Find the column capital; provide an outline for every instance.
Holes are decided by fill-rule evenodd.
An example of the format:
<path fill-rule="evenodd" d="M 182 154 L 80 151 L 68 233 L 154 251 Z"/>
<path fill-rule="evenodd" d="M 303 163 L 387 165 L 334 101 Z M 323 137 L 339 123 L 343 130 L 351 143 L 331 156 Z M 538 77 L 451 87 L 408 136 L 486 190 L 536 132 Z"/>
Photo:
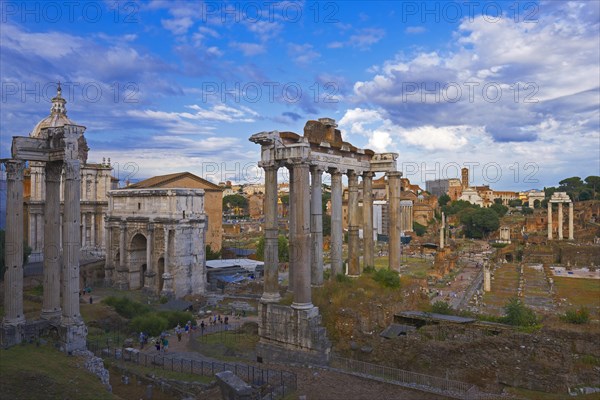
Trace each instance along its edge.
<path fill-rule="evenodd" d="M 363 179 L 372 179 L 375 175 L 375 173 L 371 171 L 365 171 L 362 173 Z"/>
<path fill-rule="evenodd" d="M 402 177 L 402 172 L 398 171 L 388 171 L 390 172 L 386 172 L 386 176 L 390 177 L 398 178 Z"/>
<path fill-rule="evenodd" d="M 22 180 L 24 171 L 25 165 L 24 161 L 11 159 L 4 162 L 6 166 L 7 179 L 14 180 Z"/>
<path fill-rule="evenodd" d="M 60 182 L 62 172 L 63 168 L 63 163 L 61 162 L 48 162 L 47 164 L 46 162 L 45 173 L 45 178 L 46 182 Z"/>
<path fill-rule="evenodd" d="M 310 164 L 310 170 L 311 174 L 321 174 L 327 169 L 321 165 L 316 164 L 312 164 L 311 166 Z"/>
<path fill-rule="evenodd" d="M 340 169 L 336 168 L 329 168 L 327 171 L 331 176 L 340 177 L 343 173 Z"/>

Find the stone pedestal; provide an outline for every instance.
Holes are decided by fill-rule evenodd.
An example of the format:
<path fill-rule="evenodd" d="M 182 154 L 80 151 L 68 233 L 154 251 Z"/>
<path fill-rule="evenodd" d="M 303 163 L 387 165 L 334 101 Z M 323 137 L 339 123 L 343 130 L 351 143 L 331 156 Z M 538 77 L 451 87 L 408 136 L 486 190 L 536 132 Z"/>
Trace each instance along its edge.
<path fill-rule="evenodd" d="M 490 268 L 485 267 L 484 270 L 484 288 L 483 288 L 485 292 L 490 292 L 491 290 L 491 273 L 489 269 Z"/>
<path fill-rule="evenodd" d="M 321 317 L 317 308 L 313 307 L 309 309 L 299 310 L 286 306 L 274 304 L 259 304 L 259 332 L 260 340 L 256 348 L 258 360 L 274 362 L 279 362 L 326 365 L 328 363 L 331 349 L 331 344 L 327 336 L 325 328 L 321 326 Z"/>
<path fill-rule="evenodd" d="M 86 343 L 87 333 L 87 328 L 82 320 L 68 324 L 61 323 L 59 330 L 61 341 L 61 351 L 70 353 L 76 350 L 85 350 L 87 347 Z"/>

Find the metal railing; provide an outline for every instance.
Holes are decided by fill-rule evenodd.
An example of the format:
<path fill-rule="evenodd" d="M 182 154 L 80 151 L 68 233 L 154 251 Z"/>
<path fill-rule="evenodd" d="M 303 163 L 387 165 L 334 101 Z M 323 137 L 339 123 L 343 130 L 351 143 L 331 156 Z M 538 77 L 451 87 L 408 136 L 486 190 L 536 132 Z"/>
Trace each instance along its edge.
<path fill-rule="evenodd" d="M 277 400 L 283 398 L 297 390 L 297 375 L 288 371 L 265 369 L 241 363 L 229 363 L 209 360 L 197 360 L 166 356 L 162 354 L 148 354 L 136 350 L 131 351 L 121 348 L 104 347 L 101 343 L 88 341 L 87 346 L 89 351 L 100 357 L 108 357 L 143 366 L 195 375 L 213 377 L 217 372 L 230 371 L 258 390 L 261 399 Z"/>

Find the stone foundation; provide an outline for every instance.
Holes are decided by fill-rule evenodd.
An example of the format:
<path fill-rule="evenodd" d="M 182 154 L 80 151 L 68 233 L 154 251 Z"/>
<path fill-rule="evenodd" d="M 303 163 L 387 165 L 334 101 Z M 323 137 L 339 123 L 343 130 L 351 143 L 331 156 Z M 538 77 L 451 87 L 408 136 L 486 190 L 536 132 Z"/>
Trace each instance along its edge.
<path fill-rule="evenodd" d="M 258 361 L 285 362 L 324 365 L 328 364 L 331 348 L 331 344 L 327 336 L 325 328 L 321 326 L 321 318 L 317 306 L 304 310 L 299 310 L 286 306 L 275 304 L 259 304 L 259 332 L 260 340 L 256 348 Z"/>
<path fill-rule="evenodd" d="M 59 332 L 61 340 L 61 351 L 68 353 L 79 350 L 87 350 L 86 340 L 88 331 L 86 325 L 82 322 L 79 324 L 61 325 L 59 328 Z"/>

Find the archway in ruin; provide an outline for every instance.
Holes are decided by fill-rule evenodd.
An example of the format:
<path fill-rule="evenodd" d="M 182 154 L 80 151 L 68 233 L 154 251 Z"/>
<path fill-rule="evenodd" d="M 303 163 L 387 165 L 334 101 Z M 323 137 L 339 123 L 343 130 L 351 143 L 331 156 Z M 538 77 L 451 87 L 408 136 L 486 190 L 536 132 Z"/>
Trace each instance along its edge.
<path fill-rule="evenodd" d="M 143 274 L 144 272 L 143 267 L 147 265 L 146 252 L 147 241 L 145 236 L 143 234 L 139 233 L 132 237 L 129 254 L 129 285 L 130 289 L 140 289 L 143 285 Z"/>

